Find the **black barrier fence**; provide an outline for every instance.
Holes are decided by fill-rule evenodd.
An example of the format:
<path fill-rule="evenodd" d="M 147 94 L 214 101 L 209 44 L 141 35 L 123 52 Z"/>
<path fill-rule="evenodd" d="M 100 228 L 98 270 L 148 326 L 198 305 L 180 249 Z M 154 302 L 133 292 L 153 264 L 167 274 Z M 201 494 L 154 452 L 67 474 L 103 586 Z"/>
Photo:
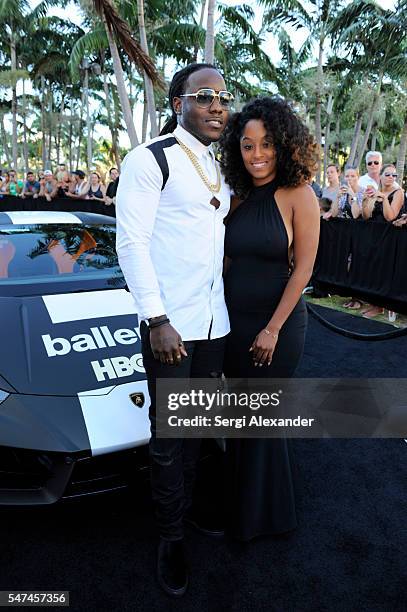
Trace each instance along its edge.
<path fill-rule="evenodd" d="M 321 231 L 318 252 L 313 277 L 314 286 L 339 295 L 355 297 L 407 315 L 407 228 L 396 228 L 392 224 L 368 221 L 341 219 L 321 220 Z M 115 206 L 89 200 L 58 198 L 49 203 L 43 198 L 34 199 L 30 198 L 25 199 L 5 195 L 0 198 L 0 211 L 35 210 L 74 212 L 79 211 L 103 214 L 115 217 Z"/>
<path fill-rule="evenodd" d="M 44 198 L 23 198 L 7 195 L 0 196 L 0 211 L 34 211 L 32 210 L 73 212 L 77 211 L 108 215 L 115 218 L 115 205 L 105 205 L 104 203 L 93 200 L 64 198 L 56 198 L 49 202 Z"/>
<path fill-rule="evenodd" d="M 396 228 L 392 224 L 369 221 L 338 219 L 331 219 L 327 221 L 321 220 L 321 231 L 318 252 L 313 277 L 314 286 L 342 296 L 352 296 L 403 314 L 407 314 L 407 232 L 405 228 Z"/>

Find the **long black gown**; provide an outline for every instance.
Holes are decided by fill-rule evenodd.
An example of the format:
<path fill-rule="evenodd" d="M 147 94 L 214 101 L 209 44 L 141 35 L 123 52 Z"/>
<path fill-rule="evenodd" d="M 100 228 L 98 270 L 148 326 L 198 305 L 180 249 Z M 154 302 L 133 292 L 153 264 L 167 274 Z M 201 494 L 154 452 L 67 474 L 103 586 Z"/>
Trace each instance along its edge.
<path fill-rule="evenodd" d="M 224 371 L 227 377 L 240 378 L 284 378 L 292 376 L 300 360 L 303 350 L 307 319 L 305 304 L 301 298 L 282 328 L 270 366 L 255 367 L 249 349 L 258 333 L 267 325 L 280 300 L 289 277 L 288 236 L 274 196 L 277 187 L 274 181 L 260 187 L 254 187 L 248 197 L 232 214 L 227 224 L 225 240 L 225 253 L 231 260 L 225 279 L 225 296 L 232 328 L 227 342 Z M 277 439 L 228 439 L 227 444 L 227 479 L 228 533 L 242 540 L 248 540 L 260 535 L 283 533 L 294 529 L 297 525 L 295 502 L 295 468 L 291 440 L 285 438 Z"/>

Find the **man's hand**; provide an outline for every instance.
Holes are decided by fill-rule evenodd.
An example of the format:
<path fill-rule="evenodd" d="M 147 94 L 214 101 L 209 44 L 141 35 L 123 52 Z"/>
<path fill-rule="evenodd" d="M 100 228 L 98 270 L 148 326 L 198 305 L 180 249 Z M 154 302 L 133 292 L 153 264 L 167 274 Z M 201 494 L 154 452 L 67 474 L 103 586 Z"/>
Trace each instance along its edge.
<path fill-rule="evenodd" d="M 181 361 L 183 357 L 187 357 L 188 355 L 185 349 L 180 335 L 168 322 L 166 324 L 151 328 L 150 331 L 150 344 L 155 359 L 159 360 L 164 364 L 173 364 L 178 365 Z"/>

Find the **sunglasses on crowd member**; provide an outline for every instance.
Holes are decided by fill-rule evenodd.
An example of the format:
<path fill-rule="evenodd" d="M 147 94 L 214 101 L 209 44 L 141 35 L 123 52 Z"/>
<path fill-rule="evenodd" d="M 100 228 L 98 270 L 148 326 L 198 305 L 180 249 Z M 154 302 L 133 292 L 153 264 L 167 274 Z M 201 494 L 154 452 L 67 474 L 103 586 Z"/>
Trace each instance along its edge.
<path fill-rule="evenodd" d="M 367 164 L 369 166 L 373 164 L 375 165 L 379 165 L 380 163 L 379 161 L 375 160 L 373 161 L 368 161 Z"/>
<path fill-rule="evenodd" d="M 194 93 L 183 94 L 179 97 L 195 97 L 197 106 L 204 108 L 209 108 L 212 104 L 216 97 L 218 99 L 220 104 L 224 109 L 229 109 L 234 97 L 230 92 L 221 90 L 217 94 L 214 89 L 208 88 L 203 88 Z"/>
<path fill-rule="evenodd" d="M 386 177 L 390 177 L 397 178 L 398 176 L 398 174 L 397 173 L 393 173 L 385 172 L 384 175 Z"/>

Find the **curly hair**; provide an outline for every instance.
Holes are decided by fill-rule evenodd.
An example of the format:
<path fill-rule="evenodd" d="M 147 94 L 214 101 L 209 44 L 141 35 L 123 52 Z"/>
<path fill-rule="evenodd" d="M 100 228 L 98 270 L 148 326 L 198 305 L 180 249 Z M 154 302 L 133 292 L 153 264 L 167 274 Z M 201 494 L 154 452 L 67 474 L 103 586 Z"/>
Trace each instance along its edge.
<path fill-rule="evenodd" d="M 221 164 L 226 181 L 232 188 L 237 196 L 245 197 L 253 186 L 252 179 L 244 165 L 240 149 L 240 140 L 246 124 L 251 120 L 262 120 L 268 136 L 271 140 L 276 152 L 276 181 L 278 186 L 285 187 L 294 187 L 302 184 L 311 179 L 316 170 L 319 156 L 319 148 L 316 144 L 308 129 L 290 106 L 288 102 L 278 96 L 268 97 L 264 96 L 251 101 L 231 117 L 219 144 Z"/>

